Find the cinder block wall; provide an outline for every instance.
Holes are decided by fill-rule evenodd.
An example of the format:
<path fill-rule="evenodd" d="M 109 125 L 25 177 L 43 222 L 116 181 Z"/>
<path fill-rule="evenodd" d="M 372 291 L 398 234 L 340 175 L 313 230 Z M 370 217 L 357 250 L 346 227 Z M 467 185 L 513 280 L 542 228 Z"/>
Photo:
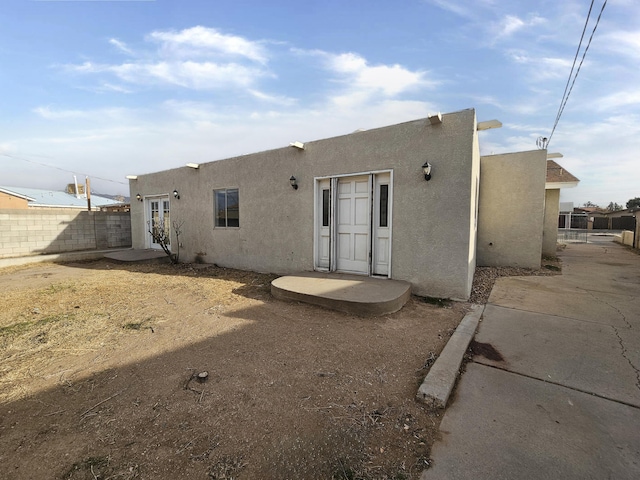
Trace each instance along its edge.
<path fill-rule="evenodd" d="M 131 229 L 130 214 L 122 212 L 104 212 L 70 211 L 66 209 L 28 210 L 7 210 L 0 210 L 0 258 L 40 254 L 123 247 L 131 247 Z"/>

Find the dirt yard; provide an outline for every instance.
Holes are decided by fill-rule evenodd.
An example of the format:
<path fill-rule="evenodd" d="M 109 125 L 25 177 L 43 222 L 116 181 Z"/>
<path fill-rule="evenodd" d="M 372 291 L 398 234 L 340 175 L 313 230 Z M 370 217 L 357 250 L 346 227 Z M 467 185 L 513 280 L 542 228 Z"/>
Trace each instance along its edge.
<path fill-rule="evenodd" d="M 272 276 L 199 265 L 124 265 L 102 261 L 61 265 L 44 264 L 0 270 L 0 478 L 15 479 L 331 479 L 417 479 L 430 462 L 429 453 L 441 418 L 413 399 L 427 370 L 467 310 L 468 304 L 443 302 L 432 304 L 414 296 L 401 312 L 377 318 L 361 318 L 306 305 L 275 301 L 268 292 Z M 198 381 L 200 372 L 208 372 L 205 382 Z"/>

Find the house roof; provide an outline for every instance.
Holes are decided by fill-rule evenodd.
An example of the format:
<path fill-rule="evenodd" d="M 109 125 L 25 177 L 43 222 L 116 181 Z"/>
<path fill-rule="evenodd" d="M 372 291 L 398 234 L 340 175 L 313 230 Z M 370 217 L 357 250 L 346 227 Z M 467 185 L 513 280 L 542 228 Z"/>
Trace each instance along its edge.
<path fill-rule="evenodd" d="M 76 195 L 71 194 L 61 191 L 57 191 L 20 187 L 12 187 L 0 186 L 0 191 L 16 196 L 24 198 L 29 201 L 28 205 L 35 207 L 77 208 L 87 208 L 87 200 L 85 196 L 76 197 Z M 114 205 L 119 205 L 122 203 L 108 198 L 97 195 L 91 195 L 91 203 L 93 207 L 100 207 Z"/>
<path fill-rule="evenodd" d="M 569 172 L 556 162 L 553 160 L 547 160 L 546 187 L 547 189 L 554 188 L 568 188 L 577 186 L 580 180 Z"/>
<path fill-rule="evenodd" d="M 3 187 L 0 187 L 0 192 L 3 193 L 25 200 L 30 201 L 34 201 L 36 200 L 25 195 L 19 193 L 15 191 L 13 191 Z"/>

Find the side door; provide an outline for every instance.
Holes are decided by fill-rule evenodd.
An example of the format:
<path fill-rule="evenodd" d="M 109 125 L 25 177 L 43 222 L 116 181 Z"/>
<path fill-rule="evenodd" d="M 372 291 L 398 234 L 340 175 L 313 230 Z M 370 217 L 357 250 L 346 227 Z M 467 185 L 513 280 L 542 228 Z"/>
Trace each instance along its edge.
<path fill-rule="evenodd" d="M 161 197 L 151 198 L 147 200 L 148 210 L 148 215 L 147 228 L 150 248 L 157 249 L 162 249 L 160 242 L 158 237 L 162 235 L 166 238 L 166 245 L 170 250 L 170 203 L 168 195 L 167 197 Z M 153 236 L 151 232 L 154 232 Z"/>

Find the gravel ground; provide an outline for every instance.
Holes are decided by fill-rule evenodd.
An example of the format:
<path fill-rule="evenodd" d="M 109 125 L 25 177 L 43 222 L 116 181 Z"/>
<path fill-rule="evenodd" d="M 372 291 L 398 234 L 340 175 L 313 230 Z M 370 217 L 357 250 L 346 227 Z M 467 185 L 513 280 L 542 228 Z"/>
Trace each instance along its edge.
<path fill-rule="evenodd" d="M 513 267 L 477 267 L 475 273 L 472 288 L 471 296 L 469 302 L 476 304 L 485 304 L 487 303 L 494 284 L 497 278 L 501 277 L 524 276 L 548 276 L 561 274 L 561 261 L 556 257 L 544 257 L 541 269 L 532 269 Z"/>

